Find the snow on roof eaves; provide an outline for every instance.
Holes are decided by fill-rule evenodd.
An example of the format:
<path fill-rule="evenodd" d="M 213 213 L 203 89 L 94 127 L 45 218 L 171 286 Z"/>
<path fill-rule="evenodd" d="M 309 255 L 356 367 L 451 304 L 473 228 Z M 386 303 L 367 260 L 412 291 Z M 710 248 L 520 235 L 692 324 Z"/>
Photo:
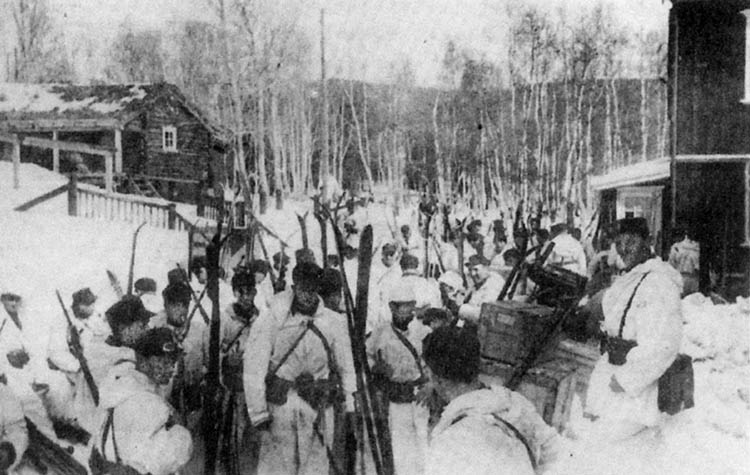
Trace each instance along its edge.
<path fill-rule="evenodd" d="M 124 110 L 131 102 L 144 99 L 147 94 L 146 88 L 141 85 L 115 86 L 75 86 L 55 84 L 34 84 L 0 83 L 0 113 L 8 118 L 15 118 L 51 115 L 67 116 L 71 115 L 80 116 L 96 116 L 116 114 Z"/>
<path fill-rule="evenodd" d="M 616 169 L 604 175 L 595 176 L 591 178 L 591 187 L 595 190 L 604 190 L 647 183 L 668 178 L 670 175 L 670 160 L 668 157 L 657 160 L 642 162 Z"/>

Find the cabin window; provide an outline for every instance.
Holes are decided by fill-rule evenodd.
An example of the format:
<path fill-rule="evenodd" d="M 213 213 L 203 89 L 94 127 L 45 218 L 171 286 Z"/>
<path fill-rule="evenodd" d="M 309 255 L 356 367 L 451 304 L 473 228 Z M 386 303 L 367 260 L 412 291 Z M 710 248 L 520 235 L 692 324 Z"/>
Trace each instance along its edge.
<path fill-rule="evenodd" d="M 745 17 L 746 21 L 745 40 L 745 58 L 744 81 L 744 97 L 741 102 L 750 104 L 750 9 L 742 10 L 742 13 Z"/>
<path fill-rule="evenodd" d="M 169 152 L 177 152 L 177 134 L 176 127 L 172 126 L 165 126 L 162 128 L 163 144 L 163 150 Z"/>

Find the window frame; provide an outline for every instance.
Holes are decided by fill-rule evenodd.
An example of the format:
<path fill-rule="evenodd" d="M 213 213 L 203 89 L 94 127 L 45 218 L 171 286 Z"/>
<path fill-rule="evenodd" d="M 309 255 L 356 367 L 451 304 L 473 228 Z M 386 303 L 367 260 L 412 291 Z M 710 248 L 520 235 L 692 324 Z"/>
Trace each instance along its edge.
<path fill-rule="evenodd" d="M 168 126 L 162 126 L 162 145 L 163 151 L 168 152 L 177 152 L 177 127 L 170 125 Z M 171 134 L 172 138 L 172 142 L 171 145 L 168 145 L 167 140 L 168 134 Z"/>

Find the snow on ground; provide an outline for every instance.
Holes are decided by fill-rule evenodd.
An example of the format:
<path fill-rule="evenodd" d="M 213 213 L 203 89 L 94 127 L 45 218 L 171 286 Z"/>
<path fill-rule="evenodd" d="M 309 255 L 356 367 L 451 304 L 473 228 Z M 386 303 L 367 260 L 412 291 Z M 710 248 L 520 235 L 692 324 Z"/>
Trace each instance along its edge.
<path fill-rule="evenodd" d="M 684 474 L 748 474 L 750 470 L 747 454 L 750 449 L 750 302 L 742 299 L 732 305 L 716 305 L 698 293 L 684 298 L 683 313 L 685 321 L 682 351 L 694 357 L 695 407 L 673 416 L 666 416 L 660 433 L 651 432 L 615 446 L 602 446 L 583 439 L 570 441 L 575 457 L 560 464 L 551 472 L 557 474 Z M 573 433 L 584 434 L 591 426 L 577 414 Z"/>

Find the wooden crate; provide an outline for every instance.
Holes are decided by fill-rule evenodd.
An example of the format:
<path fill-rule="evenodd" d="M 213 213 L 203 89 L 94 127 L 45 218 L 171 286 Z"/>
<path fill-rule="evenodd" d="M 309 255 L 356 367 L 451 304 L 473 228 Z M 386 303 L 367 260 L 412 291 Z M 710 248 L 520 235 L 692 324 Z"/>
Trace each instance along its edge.
<path fill-rule="evenodd" d="M 572 360 L 551 360 L 531 369 L 522 380 L 517 391 L 531 401 L 539 413 L 546 422 L 560 432 L 564 431 L 570 419 L 571 405 L 576 395 L 585 405 L 585 398 L 593 365 L 580 363 Z M 486 383 L 494 385 L 504 385 L 513 372 L 513 365 L 483 358 L 480 379 Z"/>
<path fill-rule="evenodd" d="M 481 353 L 483 357 L 502 362 L 514 364 L 524 358 L 536 341 L 536 337 L 553 323 L 553 309 L 549 307 L 533 304 L 511 301 L 499 301 L 497 302 L 483 304 L 481 309 L 478 334 L 481 346 Z"/>

